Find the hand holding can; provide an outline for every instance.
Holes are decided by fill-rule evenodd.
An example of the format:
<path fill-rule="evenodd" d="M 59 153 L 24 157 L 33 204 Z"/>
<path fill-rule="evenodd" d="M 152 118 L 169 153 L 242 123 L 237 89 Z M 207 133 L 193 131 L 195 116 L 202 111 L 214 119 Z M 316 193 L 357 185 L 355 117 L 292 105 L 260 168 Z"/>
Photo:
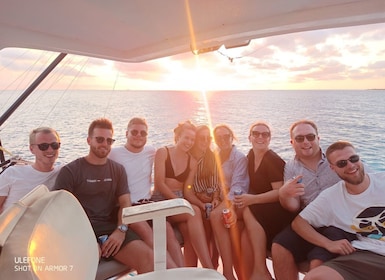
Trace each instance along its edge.
<path fill-rule="evenodd" d="M 297 183 L 302 183 L 302 176 L 300 175 L 296 175 L 298 176 L 294 176 L 293 175 L 292 180 L 296 180 L 294 179 L 298 178 L 296 182 Z"/>
<path fill-rule="evenodd" d="M 235 197 L 240 195 L 244 192 L 240 189 L 236 189 L 235 191 L 234 189 L 234 193 L 233 191 Z M 238 207 L 238 208 L 243 206 L 242 203 L 236 203 L 235 206 Z"/>
<path fill-rule="evenodd" d="M 222 210 L 222 215 L 223 223 L 226 228 L 229 228 L 236 223 L 236 219 L 234 219 L 234 217 L 233 213 L 230 209 L 226 208 Z"/>
<path fill-rule="evenodd" d="M 104 244 L 107 240 L 108 239 L 108 235 L 102 235 L 98 237 L 98 241 L 100 244 L 100 245 Z"/>
<path fill-rule="evenodd" d="M 211 203 L 206 203 L 205 206 L 205 218 L 208 220 L 210 218 L 210 214 L 212 210 L 213 206 Z"/>

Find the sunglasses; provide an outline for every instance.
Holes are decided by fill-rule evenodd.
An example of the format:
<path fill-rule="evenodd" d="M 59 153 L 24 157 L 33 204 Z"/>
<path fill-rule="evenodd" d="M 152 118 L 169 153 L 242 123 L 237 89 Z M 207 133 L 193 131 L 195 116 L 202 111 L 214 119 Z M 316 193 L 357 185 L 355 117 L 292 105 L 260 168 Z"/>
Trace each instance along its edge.
<path fill-rule="evenodd" d="M 39 150 L 44 151 L 48 150 L 49 146 L 50 147 L 54 150 L 58 150 L 60 148 L 60 144 L 62 143 L 58 142 L 51 142 L 53 143 L 48 143 L 32 144 L 33 145 L 37 145 L 39 149 Z"/>
<path fill-rule="evenodd" d="M 343 168 L 347 166 L 349 160 L 351 163 L 355 163 L 359 161 L 360 159 L 361 158 L 357 155 L 353 155 L 346 160 L 341 160 L 337 161 L 334 165 L 338 167 L 339 168 Z"/>
<path fill-rule="evenodd" d="M 229 141 L 231 136 L 230 134 L 226 134 L 222 135 L 219 135 L 215 136 L 215 139 L 218 141 L 222 140 L 223 141 Z"/>
<path fill-rule="evenodd" d="M 146 131 L 142 130 L 141 131 L 135 130 L 130 130 L 130 134 L 133 136 L 137 136 L 140 132 L 140 136 L 142 137 L 146 137 L 148 134 Z"/>
<path fill-rule="evenodd" d="M 115 139 L 109 138 L 106 139 L 106 138 L 99 136 L 95 136 L 97 137 L 93 137 L 95 138 L 97 143 L 102 144 L 100 143 L 104 143 L 104 141 L 106 141 L 108 145 L 112 145 L 115 141 Z"/>
<path fill-rule="evenodd" d="M 252 131 L 251 133 L 253 137 L 258 138 L 261 136 L 262 136 L 262 138 L 266 139 L 270 137 L 270 133 L 268 132 L 262 132 L 256 131 Z"/>
<path fill-rule="evenodd" d="M 306 135 L 299 135 L 294 138 L 297 143 L 303 143 L 306 137 L 307 141 L 311 142 L 315 140 L 316 136 L 315 134 L 308 134 Z"/>

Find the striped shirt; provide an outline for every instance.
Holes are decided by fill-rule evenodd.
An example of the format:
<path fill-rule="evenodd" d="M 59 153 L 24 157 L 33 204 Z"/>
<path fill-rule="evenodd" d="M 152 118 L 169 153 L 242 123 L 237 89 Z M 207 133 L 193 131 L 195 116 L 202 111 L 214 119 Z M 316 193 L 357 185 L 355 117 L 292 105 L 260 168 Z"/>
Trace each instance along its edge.
<path fill-rule="evenodd" d="M 198 160 L 197 171 L 195 176 L 193 185 L 194 191 L 198 193 L 203 192 L 214 192 L 220 189 L 219 182 L 219 178 L 217 165 L 213 156 L 212 160 L 214 161 L 212 165 L 214 168 L 212 175 L 205 178 L 203 178 L 202 173 L 203 175 L 205 157 L 203 156 Z"/>

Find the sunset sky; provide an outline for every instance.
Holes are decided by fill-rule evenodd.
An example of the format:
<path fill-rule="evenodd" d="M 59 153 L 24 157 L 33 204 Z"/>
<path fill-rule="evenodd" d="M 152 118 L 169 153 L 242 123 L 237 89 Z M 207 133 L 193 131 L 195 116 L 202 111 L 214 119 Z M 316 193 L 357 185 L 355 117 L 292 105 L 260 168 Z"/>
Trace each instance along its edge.
<path fill-rule="evenodd" d="M 68 56 L 60 63 L 63 67 L 54 74 L 42 87 L 53 89 L 80 89 L 180 90 L 246 90 L 269 89 L 362 89 L 385 88 L 385 23 L 354 27 L 305 32 L 253 40 L 248 47 L 228 50 L 224 49 L 219 51 L 194 56 L 192 52 L 136 64 L 131 64 L 77 56 Z M 47 65 L 57 54 L 48 52 L 14 49 L 5 49 L 0 51 L 0 90 L 9 89 L 23 89 L 43 68 L 43 64 Z"/>

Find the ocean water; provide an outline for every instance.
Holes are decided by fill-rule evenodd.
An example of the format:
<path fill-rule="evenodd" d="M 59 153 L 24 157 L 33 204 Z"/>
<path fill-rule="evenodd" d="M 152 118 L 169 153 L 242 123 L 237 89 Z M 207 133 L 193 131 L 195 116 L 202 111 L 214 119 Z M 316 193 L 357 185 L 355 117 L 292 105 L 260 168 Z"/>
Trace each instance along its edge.
<path fill-rule="evenodd" d="M 228 124 L 233 130 L 238 139 L 235 143 L 240 150 L 245 153 L 249 150 L 248 131 L 251 124 L 258 120 L 265 120 L 272 126 L 271 148 L 286 160 L 294 157 L 289 136 L 289 127 L 294 121 L 305 118 L 312 120 L 318 125 L 322 148 L 326 149 L 328 145 L 338 140 L 347 140 L 354 144 L 364 161 L 374 170 L 385 171 L 385 123 L 383 119 L 385 111 L 385 90 L 335 91 L 331 90 L 275 91 L 226 91 L 210 92 L 168 91 L 100 91 L 96 90 L 80 91 L 57 91 L 47 90 L 34 92 L 1 127 L 0 138 L 5 149 L 28 160 L 33 160 L 28 147 L 28 135 L 31 129 L 40 126 L 51 126 L 60 132 L 62 145 L 58 162 L 64 164 L 88 153 L 88 146 L 86 140 L 88 127 L 93 118 L 106 117 L 112 120 L 115 130 L 115 145 L 122 145 L 125 141 L 125 131 L 128 120 L 136 115 L 147 119 L 149 126 L 148 143 L 158 147 L 173 143 L 173 130 L 177 123 L 188 119 L 197 124 L 208 124 L 212 126 L 223 123 Z M 0 93 L 0 115 L 11 105 L 21 92 L 4 91 Z"/>

